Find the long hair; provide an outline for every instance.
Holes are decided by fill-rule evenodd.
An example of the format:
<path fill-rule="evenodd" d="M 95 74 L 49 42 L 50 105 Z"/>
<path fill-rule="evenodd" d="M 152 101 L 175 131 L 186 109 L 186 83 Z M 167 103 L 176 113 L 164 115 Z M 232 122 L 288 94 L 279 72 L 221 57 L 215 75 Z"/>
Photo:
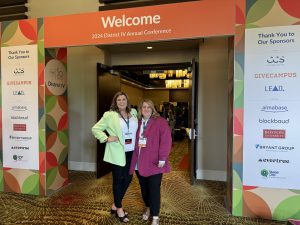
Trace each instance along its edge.
<path fill-rule="evenodd" d="M 129 113 L 130 113 L 131 109 L 131 106 L 129 102 L 129 98 L 127 94 L 121 91 L 120 91 L 116 93 L 113 98 L 112 101 L 110 108 L 111 111 L 119 112 L 119 109 L 117 105 L 117 99 L 118 97 L 123 95 L 124 96 L 126 97 L 127 101 L 126 112 Z"/>
<path fill-rule="evenodd" d="M 145 99 L 141 101 L 139 105 L 138 112 L 138 118 L 141 119 L 142 117 L 142 109 L 143 103 L 147 103 L 151 108 L 152 109 L 152 113 L 151 117 L 155 117 L 156 118 L 160 116 L 160 115 L 156 110 L 153 102 L 149 99 Z"/>

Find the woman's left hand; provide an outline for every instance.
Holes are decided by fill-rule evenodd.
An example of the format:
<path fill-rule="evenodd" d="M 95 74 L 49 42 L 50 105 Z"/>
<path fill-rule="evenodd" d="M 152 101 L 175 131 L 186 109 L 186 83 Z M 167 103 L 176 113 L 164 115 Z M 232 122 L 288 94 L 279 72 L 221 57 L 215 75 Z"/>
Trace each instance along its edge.
<path fill-rule="evenodd" d="M 165 161 L 159 161 L 158 166 L 160 168 L 161 168 L 165 165 Z"/>

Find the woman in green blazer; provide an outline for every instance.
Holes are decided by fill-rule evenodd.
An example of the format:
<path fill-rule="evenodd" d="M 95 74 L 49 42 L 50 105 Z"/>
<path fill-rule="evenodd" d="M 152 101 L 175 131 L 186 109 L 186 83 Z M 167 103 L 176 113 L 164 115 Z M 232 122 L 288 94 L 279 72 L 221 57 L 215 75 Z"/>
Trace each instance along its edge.
<path fill-rule="evenodd" d="M 123 92 L 117 92 L 114 97 L 109 111 L 105 112 L 102 117 L 92 128 L 92 132 L 97 139 L 102 143 L 106 143 L 105 151 L 103 160 L 112 164 L 113 164 L 112 174 L 113 176 L 113 190 L 114 202 L 111 208 L 111 213 L 116 215 L 122 222 L 129 222 L 128 215 L 122 208 L 122 200 L 132 179 L 132 175 L 129 175 L 129 171 L 132 155 L 135 145 L 137 125 L 137 113 L 135 109 L 131 109 L 128 99 L 128 95 Z M 104 131 L 108 132 L 108 137 L 107 135 Z"/>

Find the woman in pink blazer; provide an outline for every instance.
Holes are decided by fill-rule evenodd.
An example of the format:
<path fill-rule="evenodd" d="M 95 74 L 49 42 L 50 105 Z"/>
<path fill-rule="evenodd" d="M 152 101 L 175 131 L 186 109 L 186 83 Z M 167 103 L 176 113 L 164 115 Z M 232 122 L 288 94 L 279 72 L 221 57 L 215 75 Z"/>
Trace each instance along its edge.
<path fill-rule="evenodd" d="M 142 197 L 146 207 L 143 217 L 144 220 L 148 220 L 151 214 L 153 216 L 152 225 L 159 225 L 160 197 L 160 189 L 163 172 L 164 173 L 170 172 L 170 166 L 168 158 L 172 145 L 171 131 L 167 121 L 156 112 L 153 102 L 150 100 L 143 100 L 139 107 L 139 120 L 138 129 L 136 135 L 136 140 L 135 149 L 132 158 L 130 169 L 130 174 L 132 174 L 135 170 L 141 187 Z"/>

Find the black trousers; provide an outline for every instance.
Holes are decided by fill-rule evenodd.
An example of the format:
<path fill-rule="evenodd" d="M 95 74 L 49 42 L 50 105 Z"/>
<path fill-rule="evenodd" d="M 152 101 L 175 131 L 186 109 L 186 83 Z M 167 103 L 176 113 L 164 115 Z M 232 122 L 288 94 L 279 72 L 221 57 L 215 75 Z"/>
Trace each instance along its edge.
<path fill-rule="evenodd" d="M 152 216 L 159 216 L 160 208 L 160 197 L 161 199 L 160 191 L 162 176 L 162 174 L 158 174 L 147 177 L 142 177 L 136 169 L 136 173 L 139 180 L 139 182 L 141 189 L 142 197 L 146 207 L 150 207 L 150 212 Z"/>
<path fill-rule="evenodd" d="M 122 201 L 125 194 L 132 180 L 132 175 L 129 175 L 129 172 L 132 155 L 133 151 L 129 151 L 131 152 L 126 152 L 126 162 L 125 166 L 123 166 L 113 165 L 112 171 L 113 179 L 113 189 L 114 203 L 117 208 L 122 208 Z"/>

